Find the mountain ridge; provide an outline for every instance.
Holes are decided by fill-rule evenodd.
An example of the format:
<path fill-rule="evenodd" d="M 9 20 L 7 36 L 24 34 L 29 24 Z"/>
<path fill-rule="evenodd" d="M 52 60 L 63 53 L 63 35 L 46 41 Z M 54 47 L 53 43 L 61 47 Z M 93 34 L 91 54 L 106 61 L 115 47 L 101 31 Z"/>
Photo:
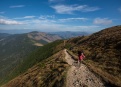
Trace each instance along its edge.
<path fill-rule="evenodd" d="M 119 85 L 121 84 L 121 74 L 120 76 L 121 68 L 120 69 L 121 65 L 121 63 L 120 65 L 121 59 L 120 61 L 121 57 L 121 33 L 120 35 L 121 31 L 121 26 L 113 26 L 115 27 L 111 27 L 100 31 L 89 36 L 82 37 L 72 38 L 66 42 L 69 44 L 67 45 L 70 50 L 77 55 L 77 51 L 79 50 L 83 50 L 87 58 L 86 60 L 85 60 L 88 66 L 92 66 L 95 71 L 103 77 L 107 79 L 109 81 L 114 84 Z M 115 82 L 112 80 L 115 79 Z"/>
<path fill-rule="evenodd" d="M 60 68 L 65 64 L 68 66 L 68 64 L 66 64 L 62 57 L 62 61 L 58 61 L 58 58 L 61 60 L 59 57 L 63 55 L 62 53 L 58 56 L 54 56 L 50 62 L 51 63 L 48 63 L 49 61 L 48 57 L 51 55 L 45 56 L 49 53 L 52 55 L 54 55 L 57 51 L 64 49 L 64 47 L 71 51 L 74 55 L 77 55 L 78 50 L 83 50 L 83 51 L 86 56 L 84 62 L 87 66 L 88 67 L 98 75 L 100 76 L 109 83 L 113 84 L 118 87 L 120 87 L 121 83 L 121 74 L 120 76 L 121 68 L 120 70 L 121 63 L 120 65 L 121 59 L 120 61 L 121 55 L 121 47 L 120 49 L 121 41 L 121 34 L 120 36 L 121 30 L 121 26 L 113 26 L 115 27 L 111 27 L 88 36 L 84 36 L 73 38 L 67 39 L 69 40 L 64 40 L 64 42 L 63 41 L 63 40 L 57 43 L 55 42 L 49 44 L 50 46 L 48 47 L 48 44 L 43 47 L 43 48 L 40 53 L 40 51 L 36 51 L 28 57 L 29 64 L 25 62 L 25 64 L 28 64 L 26 70 L 24 70 L 23 73 L 25 73 L 25 71 L 30 68 L 34 65 L 36 64 L 40 64 L 45 70 L 49 68 L 49 70 L 53 72 L 54 71 L 56 72 L 53 74 L 50 72 L 46 72 L 48 75 L 43 76 L 42 78 L 44 78 L 44 82 L 42 81 L 43 87 L 47 87 L 49 85 L 53 86 L 57 87 L 61 87 L 61 86 L 56 84 L 56 85 L 57 86 L 53 85 L 53 81 L 56 82 L 60 81 L 62 80 L 55 80 L 53 76 L 61 71 L 61 69 L 59 71 L 59 68 L 55 67 L 59 64 L 55 65 L 53 64 L 58 63 L 56 62 L 61 63 Z M 39 59 L 43 57 L 41 57 L 39 56 L 44 55 L 43 60 Z M 24 86 L 25 85 L 29 84 L 29 81 L 28 83 L 24 82 Z M 66 68 L 64 68 L 63 67 L 62 71 L 64 69 L 65 72 Z M 23 65 L 22 68 L 23 68 L 27 65 Z M 73 57 L 75 58 L 76 61 L 77 59 L 77 57 Z M 16 81 L 20 81 L 20 77 L 19 79 Z M 35 59 L 33 64 L 33 59 Z M 45 79 L 48 77 L 49 77 L 49 79 Z M 49 81 L 49 84 L 47 82 L 45 81 Z M 43 64 L 42 61 L 45 61 Z M 33 80 L 36 82 L 36 80 L 32 79 Z M 46 68 L 43 66 L 47 66 Z M 29 78 L 31 77 L 28 77 L 25 79 Z M 30 85 L 32 85 L 31 82 L 30 83 Z M 63 77 L 66 77 L 66 73 L 65 76 Z M 12 84 L 15 85 L 13 82 Z M 34 68 L 35 70 L 37 69 L 35 68 Z M 21 74 L 20 72 L 19 76 Z M 49 50 L 47 50 L 48 48 Z M 49 51 L 47 52 L 45 51 Z M 27 74 L 29 74 L 28 72 Z M 22 76 L 21 78 L 23 78 Z M 63 80 L 61 81 L 63 82 Z M 115 83 L 114 81 L 115 79 Z M 52 81 L 52 85 L 51 83 Z M 12 83 L 8 83 L 10 84 Z M 38 86 L 40 86 L 39 84 Z M 65 45 L 64 43 L 65 42 Z M 53 52 L 54 51 L 56 52 Z M 41 53 L 43 54 L 40 54 Z M 52 64 L 54 65 L 51 65 Z M 51 70 L 50 69 L 51 67 Z M 34 74 L 34 71 L 33 72 Z"/>

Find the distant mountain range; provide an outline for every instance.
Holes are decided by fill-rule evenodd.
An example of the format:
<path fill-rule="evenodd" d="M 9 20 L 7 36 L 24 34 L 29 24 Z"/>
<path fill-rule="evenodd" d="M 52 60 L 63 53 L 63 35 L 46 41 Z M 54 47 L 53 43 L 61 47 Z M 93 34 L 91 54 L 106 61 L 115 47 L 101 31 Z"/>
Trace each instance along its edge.
<path fill-rule="evenodd" d="M 65 31 L 61 32 L 51 32 L 51 34 L 55 34 L 58 35 L 63 38 L 66 39 L 74 37 L 82 36 L 89 35 L 89 33 L 85 32 L 76 32 L 68 31 Z"/>
<path fill-rule="evenodd" d="M 59 36 L 64 39 L 66 39 L 79 36 L 83 36 L 91 34 L 92 33 L 87 32 L 75 31 L 61 31 L 57 32 L 45 32 L 49 34 L 54 34 Z M 1 33 L 5 33 L 14 34 L 21 34 L 31 32 L 35 30 L 29 29 L 24 29 L 22 30 L 0 30 Z M 38 30 L 37 30 L 34 32 L 42 32 Z"/>

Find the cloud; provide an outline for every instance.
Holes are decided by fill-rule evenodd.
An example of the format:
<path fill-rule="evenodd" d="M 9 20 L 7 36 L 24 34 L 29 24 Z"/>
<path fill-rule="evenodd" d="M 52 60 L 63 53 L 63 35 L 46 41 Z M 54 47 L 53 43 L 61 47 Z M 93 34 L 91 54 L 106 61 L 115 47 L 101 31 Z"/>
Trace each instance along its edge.
<path fill-rule="evenodd" d="M 65 0 L 47 0 L 51 3 L 63 2 Z"/>
<path fill-rule="evenodd" d="M 4 19 L 0 19 L 0 24 L 9 25 L 16 25 L 23 24 L 14 20 Z"/>
<path fill-rule="evenodd" d="M 32 16 L 27 16 L 14 18 L 15 19 L 33 19 L 37 18 L 43 20 L 47 19 L 51 19 L 55 18 L 55 15 L 41 15 L 40 17 Z"/>
<path fill-rule="evenodd" d="M 56 2 L 58 0 L 47 0 L 50 2 Z"/>
<path fill-rule="evenodd" d="M 107 18 L 97 18 L 95 19 L 94 19 L 93 23 L 96 24 L 107 25 L 112 23 L 112 20 L 111 20 Z"/>
<path fill-rule="evenodd" d="M 54 5 L 56 6 L 51 6 L 52 8 L 56 10 L 57 13 L 62 14 L 72 14 L 76 11 L 87 12 L 99 10 L 101 8 L 95 7 L 90 7 L 87 5 Z"/>
<path fill-rule="evenodd" d="M 6 12 L 1 11 L 3 12 L 0 12 L 0 14 L 4 14 Z"/>
<path fill-rule="evenodd" d="M 55 15 L 42 15 L 38 18 L 41 19 L 54 19 L 55 17 Z"/>
<path fill-rule="evenodd" d="M 31 19 L 37 17 L 35 16 L 25 16 L 23 17 L 18 17 L 13 19 Z"/>
<path fill-rule="evenodd" d="M 78 21 L 76 20 L 81 21 L 85 21 L 89 19 L 85 18 L 66 18 L 64 19 L 60 19 L 58 20 L 62 22 L 73 21 Z"/>
<path fill-rule="evenodd" d="M 35 16 L 24 16 L 26 17 L 22 17 L 25 18 L 35 18 Z"/>
<path fill-rule="evenodd" d="M 24 5 L 12 5 L 14 6 L 10 6 L 10 8 L 21 8 L 26 6 Z"/>
<path fill-rule="evenodd" d="M 51 15 L 45 15 L 43 16 L 47 18 L 43 19 L 39 19 L 41 18 L 37 17 L 30 19 L 27 17 L 27 19 L 25 18 L 24 20 L 18 21 L 6 18 L 6 17 L 1 16 L 0 21 L 0 29 L 11 29 L 9 30 L 14 29 L 24 29 L 22 30 L 27 29 L 33 29 L 40 30 L 44 32 L 46 32 L 51 31 L 49 32 L 58 31 L 79 31 L 92 32 L 98 30 L 98 28 L 101 28 L 98 26 L 90 25 L 80 26 L 80 24 L 78 25 L 79 24 L 74 24 L 72 25 L 63 23 L 60 21 L 68 21 L 66 22 L 71 21 L 79 21 L 77 20 L 82 21 L 89 20 L 86 18 L 78 18 L 80 17 L 76 18 L 72 18 L 58 19 L 51 19 L 54 17 Z"/>

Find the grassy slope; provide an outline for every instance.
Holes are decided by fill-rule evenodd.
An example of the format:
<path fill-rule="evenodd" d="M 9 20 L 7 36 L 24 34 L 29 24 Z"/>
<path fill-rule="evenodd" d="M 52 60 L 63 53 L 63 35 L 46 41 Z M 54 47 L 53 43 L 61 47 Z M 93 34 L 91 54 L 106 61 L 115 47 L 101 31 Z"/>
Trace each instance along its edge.
<path fill-rule="evenodd" d="M 6 39 L 0 42 L 0 50 L 1 48 L 0 53 L 0 84 L 7 76 L 16 66 L 18 64 L 22 62 L 24 57 L 28 56 L 29 52 L 30 53 L 37 48 L 36 46 L 32 45 L 32 43 L 28 37 L 24 34 L 20 34 L 22 35 L 12 35 L 8 37 L 4 38 Z"/>
<path fill-rule="evenodd" d="M 48 58 L 49 57 L 57 52 L 63 48 L 57 44 L 59 44 L 63 42 L 59 40 L 60 41 L 56 41 L 52 43 L 50 43 L 38 49 L 32 53 L 26 58 L 25 57 L 25 61 L 24 59 L 23 61 L 20 66 L 19 66 L 12 72 L 11 73 L 9 76 L 9 77 L 6 78 L 5 81 L 2 82 L 5 83 L 17 76 L 25 72 L 25 70 L 26 72 L 28 68 L 30 68 L 37 63 L 38 63 L 44 59 Z"/>
<path fill-rule="evenodd" d="M 117 27 L 112 27 L 101 31 L 94 34 L 90 36 L 83 37 L 73 38 L 67 41 L 68 44 L 66 45 L 69 47 L 71 47 L 71 51 L 77 55 L 77 51 L 81 49 L 85 51 L 84 52 L 86 56 L 86 63 L 89 65 L 87 66 L 91 66 L 95 72 L 98 72 L 98 74 L 102 75 L 104 78 L 108 80 L 112 83 L 117 85 L 121 85 L 121 73 L 120 75 L 121 69 L 121 62 L 120 64 L 121 60 L 121 33 L 120 35 L 121 31 L 121 26 L 115 26 Z"/>
<path fill-rule="evenodd" d="M 65 87 L 65 82 L 66 70 L 68 66 L 68 65 L 65 61 L 64 56 L 65 56 L 63 51 L 60 51 L 56 53 L 50 57 L 42 61 L 35 65 L 31 68 L 28 69 L 28 71 L 22 74 L 16 78 L 10 81 L 10 82 L 3 86 L 4 87 L 41 87 L 39 86 L 44 87 Z"/>

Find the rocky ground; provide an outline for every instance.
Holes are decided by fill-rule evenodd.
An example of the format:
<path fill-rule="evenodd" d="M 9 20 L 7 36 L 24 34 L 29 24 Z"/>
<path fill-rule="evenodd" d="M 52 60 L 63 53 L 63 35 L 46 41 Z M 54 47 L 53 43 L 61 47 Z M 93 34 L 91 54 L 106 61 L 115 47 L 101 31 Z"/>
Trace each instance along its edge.
<path fill-rule="evenodd" d="M 68 54 L 66 50 L 65 51 L 65 56 L 66 54 L 65 58 L 69 65 L 71 65 L 71 66 L 67 73 L 67 80 L 66 87 L 108 87 L 102 82 L 100 78 L 96 77 L 96 75 L 91 72 L 86 66 L 87 65 L 81 64 L 80 68 L 79 66 L 78 68 L 78 63 L 74 63 L 77 61 L 74 61 L 70 55 Z"/>

